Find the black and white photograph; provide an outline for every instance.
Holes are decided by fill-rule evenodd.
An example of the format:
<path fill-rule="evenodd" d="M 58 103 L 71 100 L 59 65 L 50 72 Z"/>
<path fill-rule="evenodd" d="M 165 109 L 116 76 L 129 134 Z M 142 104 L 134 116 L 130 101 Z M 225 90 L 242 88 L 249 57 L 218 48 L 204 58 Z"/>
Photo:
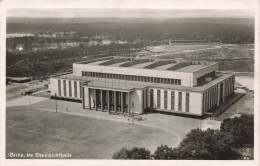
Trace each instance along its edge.
<path fill-rule="evenodd" d="M 92 165 L 97 161 L 103 161 L 100 165 L 112 165 L 113 160 L 124 164 L 134 162 L 139 165 L 155 164 L 180 165 L 194 161 L 194 165 L 217 164 L 216 161 L 234 162 L 238 165 L 259 165 L 259 76 L 259 32 L 258 28 L 259 20 L 257 1 L 237 1 L 221 0 L 225 5 L 218 7 L 197 0 L 198 4 L 192 2 L 170 1 L 149 0 L 135 1 L 99 0 L 95 2 L 90 0 L 84 1 L 35 1 L 21 0 L 26 3 L 9 0 L 2 3 L 1 39 L 1 70 L 2 82 L 1 91 L 5 97 L 1 99 L 1 120 L 3 119 L 1 130 L 3 145 L 3 166 L 13 161 L 35 165 L 45 160 L 49 166 L 53 161 L 73 165 L 73 161 L 91 161 Z M 213 5 L 217 1 L 211 1 Z"/>

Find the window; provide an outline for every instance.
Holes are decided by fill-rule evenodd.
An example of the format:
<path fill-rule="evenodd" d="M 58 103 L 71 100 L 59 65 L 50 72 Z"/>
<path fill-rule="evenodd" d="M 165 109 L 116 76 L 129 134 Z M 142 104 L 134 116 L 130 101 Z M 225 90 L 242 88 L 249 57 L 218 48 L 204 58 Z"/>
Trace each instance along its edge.
<path fill-rule="evenodd" d="M 74 97 L 77 98 L 77 81 L 74 81 Z"/>
<path fill-rule="evenodd" d="M 186 93 L 186 112 L 189 112 L 189 93 Z"/>
<path fill-rule="evenodd" d="M 160 78 L 152 77 L 141 76 L 133 75 L 129 75 L 115 74 L 105 73 L 101 73 L 91 72 L 83 71 L 81 72 L 82 76 L 88 77 L 105 78 L 115 79 L 124 80 L 140 81 L 143 82 L 152 82 L 157 83 L 170 84 L 181 85 L 181 80 L 179 79 Z M 230 83 L 230 80 L 229 82 L 226 83 Z"/>
<path fill-rule="evenodd" d="M 61 95 L 61 80 L 58 80 L 58 93 L 60 97 Z"/>
<path fill-rule="evenodd" d="M 174 101 L 175 103 L 175 92 L 173 91 L 171 91 L 171 110 L 172 110 L 176 109 L 174 108 L 175 106 Z"/>
<path fill-rule="evenodd" d="M 179 92 L 178 95 L 178 110 L 181 111 L 182 111 L 182 92 Z"/>
<path fill-rule="evenodd" d="M 80 98 L 82 98 L 82 89 L 81 88 L 83 83 L 81 81 L 80 84 Z"/>
<path fill-rule="evenodd" d="M 157 90 L 157 108 L 160 108 L 161 107 L 160 100 L 160 90 Z"/>
<path fill-rule="evenodd" d="M 68 95 L 66 93 L 66 80 L 63 80 L 63 84 L 64 96 Z"/>
<path fill-rule="evenodd" d="M 171 79 L 171 84 L 174 84 L 174 79 Z"/>
<path fill-rule="evenodd" d="M 154 99 L 154 92 L 152 88 L 150 91 L 150 107 L 154 107 L 153 101 Z"/>
<path fill-rule="evenodd" d="M 167 109 L 167 90 L 164 90 L 164 109 Z"/>
<path fill-rule="evenodd" d="M 69 81 L 69 96 L 72 97 L 72 90 L 71 81 Z"/>
<path fill-rule="evenodd" d="M 170 80 L 169 78 L 167 83 L 170 84 L 171 82 L 171 78 Z"/>

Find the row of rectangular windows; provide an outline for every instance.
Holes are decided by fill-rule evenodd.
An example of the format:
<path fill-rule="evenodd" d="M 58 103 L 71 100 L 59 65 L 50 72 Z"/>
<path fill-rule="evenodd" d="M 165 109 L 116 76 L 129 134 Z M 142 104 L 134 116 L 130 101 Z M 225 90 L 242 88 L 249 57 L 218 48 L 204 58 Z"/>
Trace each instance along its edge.
<path fill-rule="evenodd" d="M 82 71 L 82 76 L 93 77 L 102 78 L 117 79 L 124 80 L 128 80 L 144 82 L 162 83 L 167 84 L 181 85 L 181 80 L 179 79 L 160 78 L 155 77 L 137 76 L 131 75 L 113 74 L 104 73 L 90 72 Z"/>
<path fill-rule="evenodd" d="M 67 96 L 67 92 L 66 88 L 67 84 L 66 85 L 66 80 L 63 80 L 63 88 L 64 96 Z M 77 98 L 77 81 L 74 81 L 74 97 Z M 61 95 L 61 80 L 58 80 L 58 93 L 60 97 Z M 69 83 L 69 97 L 72 97 L 72 84 L 70 80 Z M 80 92 L 80 96 L 81 98 L 81 94 Z"/>
<path fill-rule="evenodd" d="M 161 91 L 159 90 L 157 90 L 157 108 L 160 108 L 161 106 Z M 164 90 L 164 109 L 167 109 L 168 101 L 168 95 L 167 90 Z M 174 110 L 175 104 L 174 106 L 175 98 L 175 94 L 174 96 L 175 92 L 173 91 L 171 91 L 171 110 Z M 182 92 L 179 92 L 178 105 L 178 110 L 181 111 L 182 111 Z M 152 88 L 150 91 L 150 105 L 153 109 L 154 105 L 153 103 L 154 95 L 154 91 Z M 184 111 L 189 112 L 189 101 L 190 103 L 189 98 L 190 98 L 189 93 L 186 93 L 186 110 Z"/>

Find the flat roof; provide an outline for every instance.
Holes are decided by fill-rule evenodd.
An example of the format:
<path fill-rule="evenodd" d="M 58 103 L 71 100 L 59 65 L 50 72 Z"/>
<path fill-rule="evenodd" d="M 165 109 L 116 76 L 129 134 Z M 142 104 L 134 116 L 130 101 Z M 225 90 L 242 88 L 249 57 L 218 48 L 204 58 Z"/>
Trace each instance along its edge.
<path fill-rule="evenodd" d="M 54 76 L 51 77 L 55 78 L 66 79 L 72 80 L 85 81 L 91 81 L 91 79 L 87 77 L 81 76 L 76 76 L 71 73 L 70 74 L 66 74 Z"/>
<path fill-rule="evenodd" d="M 168 71 L 181 72 L 192 73 L 197 71 L 208 67 L 209 66 L 216 64 L 216 62 L 191 62 L 191 64 L 185 65 L 182 67 L 178 68 L 175 70 L 166 70 L 169 68 L 176 65 L 183 63 L 189 63 L 187 62 L 182 62 L 180 63 L 172 63 L 159 65 L 156 67 L 150 69 L 148 70 L 153 70 Z M 141 69 L 146 69 L 145 67 L 152 64 L 156 63 L 159 61 L 168 61 L 164 59 L 160 60 L 157 59 L 151 62 L 149 58 L 149 62 L 145 62 L 131 65 L 126 68 Z M 136 58 L 131 58 L 130 60 L 126 60 L 123 62 L 115 62 L 111 64 L 105 65 L 103 66 L 112 67 L 120 67 L 120 65 L 137 60 Z M 102 59 L 100 60 L 88 63 L 86 64 L 89 65 L 98 66 L 104 62 L 113 61 L 113 59 L 104 60 Z M 117 59 L 121 59 L 118 57 L 112 57 L 116 60 Z M 173 61 L 171 60 L 169 59 L 169 61 Z M 126 57 L 123 58 L 126 59 Z"/>
<path fill-rule="evenodd" d="M 109 61 L 107 60 L 99 60 L 101 61 L 97 61 L 89 63 L 88 64 L 88 65 L 92 65 L 96 66 L 104 62 Z"/>
<path fill-rule="evenodd" d="M 224 74 L 218 77 L 215 77 L 215 79 L 209 82 L 206 82 L 205 84 L 193 87 L 183 86 L 179 85 L 167 84 L 158 83 L 144 82 L 136 81 L 124 80 L 99 78 L 95 78 L 92 80 L 88 80 L 90 81 L 87 86 L 86 84 L 85 86 L 102 88 L 106 89 L 118 89 L 125 90 L 142 89 L 146 87 L 150 87 L 166 89 L 178 90 L 185 91 L 202 92 L 228 78 L 231 76 L 235 75 L 233 74 Z"/>
<path fill-rule="evenodd" d="M 190 91 L 199 92 L 203 92 L 203 91 L 208 89 L 213 86 L 230 77 L 234 75 L 235 74 L 226 74 L 215 78 L 215 79 L 209 82 L 206 82 L 205 84 L 193 87 L 182 86 L 178 85 L 164 84 L 159 84 L 159 83 L 154 86 L 155 87 L 159 88 L 163 88 L 170 89 L 170 88 L 178 90 Z"/>
<path fill-rule="evenodd" d="M 138 64 L 130 66 L 129 67 L 131 68 L 142 69 L 146 66 L 150 65 L 151 64 L 155 62 L 146 62 L 144 63 Z"/>
<path fill-rule="evenodd" d="M 191 65 L 187 66 L 180 68 L 176 70 L 173 71 L 180 72 L 187 72 L 188 73 L 197 71 L 202 69 L 208 67 L 207 65 Z"/>
<path fill-rule="evenodd" d="M 29 80 L 30 79 L 31 81 L 31 78 L 27 77 L 6 77 L 6 79 L 9 79 L 17 81 Z"/>
<path fill-rule="evenodd" d="M 177 64 L 175 63 L 171 63 L 169 64 L 168 64 L 160 66 L 154 68 L 152 69 L 159 70 L 166 71 L 167 69 Z"/>
<path fill-rule="evenodd" d="M 125 80 L 111 79 L 99 78 L 89 82 L 88 85 L 84 85 L 86 86 L 95 87 L 111 89 L 116 89 L 127 90 L 129 91 L 135 89 L 141 89 L 151 85 L 152 83 L 144 82 L 146 83 L 135 81 Z"/>
<path fill-rule="evenodd" d="M 119 66 L 128 62 L 129 62 L 128 60 L 127 62 L 123 62 L 115 63 L 108 66 L 116 67 L 120 67 Z"/>

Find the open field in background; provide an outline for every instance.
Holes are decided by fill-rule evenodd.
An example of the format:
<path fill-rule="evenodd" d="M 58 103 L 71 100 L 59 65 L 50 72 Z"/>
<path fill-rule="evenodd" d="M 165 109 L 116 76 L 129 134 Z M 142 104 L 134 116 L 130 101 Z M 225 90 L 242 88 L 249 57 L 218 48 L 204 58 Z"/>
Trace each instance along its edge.
<path fill-rule="evenodd" d="M 152 47 L 148 47 L 146 48 L 152 52 L 157 53 L 177 53 L 193 51 L 198 50 L 218 48 L 220 48 L 216 45 L 208 44 L 198 45 L 194 44 L 182 45 L 173 45 L 175 44 L 171 45 L 156 46 Z"/>
<path fill-rule="evenodd" d="M 191 46 L 187 45 L 185 46 L 177 45 L 175 46 L 165 46 L 166 49 L 162 49 L 163 51 L 159 53 L 148 53 L 146 57 L 156 58 L 163 59 L 178 59 L 190 61 L 209 61 L 218 62 L 219 64 L 219 70 L 222 71 L 245 72 L 254 72 L 254 45 L 208 45 L 208 47 L 204 48 L 195 48 L 187 49 Z M 169 49 L 168 47 L 174 47 L 178 50 L 179 47 L 185 47 L 187 48 L 182 51 L 176 51 L 173 49 Z"/>
<path fill-rule="evenodd" d="M 189 44 L 185 45 L 185 44 L 181 45 L 181 44 L 174 45 L 174 44 L 170 45 L 166 45 L 150 47 L 147 47 L 147 50 L 152 51 L 150 52 L 158 53 L 157 57 L 168 58 L 179 58 L 192 57 L 196 58 L 198 56 L 202 56 L 199 58 L 206 58 L 211 59 L 215 58 L 219 59 L 238 58 L 253 58 L 254 56 L 254 45 L 237 45 L 231 44 L 233 45 L 227 44 L 216 44 L 207 43 L 203 44 L 198 44 L 200 45 L 193 44 Z M 181 54 L 184 53 L 186 54 Z"/>
<path fill-rule="evenodd" d="M 177 141 L 177 137 L 171 133 L 159 129 L 125 123 L 78 116 L 30 109 L 28 107 L 23 109 L 21 107 L 17 109 L 13 108 L 7 108 L 7 129 L 6 138 L 7 144 L 6 149 L 6 153 L 10 152 L 19 153 L 33 153 L 37 152 L 42 153 L 72 153 L 72 158 L 91 159 L 110 159 L 115 151 L 116 151 L 123 147 L 131 148 L 132 146 L 143 147 L 153 151 L 161 144 L 166 144 L 172 147 Z"/>
<path fill-rule="evenodd" d="M 73 49 L 68 51 L 64 51 L 40 52 L 36 54 L 24 55 L 17 56 L 12 54 L 7 56 L 7 76 L 19 76 L 45 78 L 53 74 L 60 73 L 72 68 L 72 64 L 76 62 L 88 60 L 86 57 L 99 57 L 100 55 L 104 56 L 102 57 L 115 55 L 118 56 L 141 57 L 148 58 L 171 59 L 177 59 L 191 61 L 212 61 L 219 62 L 219 70 L 221 71 L 254 72 L 254 45 L 231 45 L 209 44 L 204 45 L 168 45 L 148 47 L 144 50 L 140 51 L 135 51 L 119 52 L 115 54 L 108 53 L 103 55 L 101 54 L 93 55 L 89 55 L 80 53 L 76 51 L 78 49 Z"/>

